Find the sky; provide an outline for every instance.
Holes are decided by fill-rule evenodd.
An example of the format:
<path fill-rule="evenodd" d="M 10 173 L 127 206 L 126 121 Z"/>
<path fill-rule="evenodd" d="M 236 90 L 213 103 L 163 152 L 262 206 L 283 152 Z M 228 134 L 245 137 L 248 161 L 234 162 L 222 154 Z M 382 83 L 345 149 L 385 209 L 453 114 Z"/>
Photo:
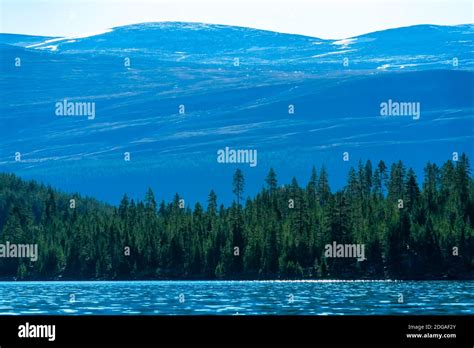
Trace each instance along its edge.
<path fill-rule="evenodd" d="M 234 25 L 275 31 L 285 33 L 299 34 L 328 39 L 341 39 L 385 29 L 420 24 L 430 24 L 449 25 L 474 23 L 474 0 L 0 0 L 0 32 L 48 36 L 75 36 L 95 33 L 113 27 L 144 22 L 165 21 L 179 21 Z"/>

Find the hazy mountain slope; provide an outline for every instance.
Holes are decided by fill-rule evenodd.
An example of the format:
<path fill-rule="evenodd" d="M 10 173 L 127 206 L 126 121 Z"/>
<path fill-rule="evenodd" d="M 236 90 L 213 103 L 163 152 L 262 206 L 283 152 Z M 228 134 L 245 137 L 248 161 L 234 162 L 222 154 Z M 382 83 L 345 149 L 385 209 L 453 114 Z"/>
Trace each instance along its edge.
<path fill-rule="evenodd" d="M 12 40 L 1 46 L 0 169 L 51 183 L 64 189 L 75 190 L 114 202 L 125 192 L 142 196 L 147 186 L 153 187 L 159 198 L 168 198 L 177 190 L 191 201 L 204 200 L 212 187 L 225 202 L 231 198 L 231 176 L 236 167 L 242 168 L 246 176 L 246 193 L 251 194 L 261 187 L 265 175 L 272 165 L 283 181 L 288 182 L 291 176 L 306 180 L 312 165 L 328 167 L 335 186 L 342 186 L 348 168 L 360 159 L 404 160 L 421 174 L 423 164 L 429 161 L 440 162 L 450 158 L 453 151 L 466 152 L 472 157 L 473 145 L 474 76 L 473 71 L 473 26 L 419 26 L 382 31 L 347 40 L 334 41 L 235 27 L 187 23 L 148 23 L 117 28 L 99 35 L 82 38 L 45 38 L 43 44 L 36 42 L 26 48 Z M 227 147 L 258 150 L 258 165 L 253 169 L 248 165 L 217 164 L 216 151 Z M 55 115 L 55 103 L 64 100 L 96 103 L 96 117 L 92 120 L 82 117 L 59 117 Z M 420 103 L 422 117 L 380 117 L 380 104 L 389 100 Z M 22 155 L 22 163 L 14 162 L 14 155 L 18 150 Z M 343 151 L 350 152 L 350 162 L 342 162 Z M 122 155 L 131 152 L 132 160 L 125 163 Z M 21 67 L 15 67 L 15 57 L 21 57 Z M 185 115 L 178 114 L 180 104 L 185 106 Z M 294 105 L 295 114 L 288 114 L 288 105 Z M 124 66 L 124 58 L 130 58 L 130 66 Z M 452 65 L 455 57 L 459 65 Z"/>

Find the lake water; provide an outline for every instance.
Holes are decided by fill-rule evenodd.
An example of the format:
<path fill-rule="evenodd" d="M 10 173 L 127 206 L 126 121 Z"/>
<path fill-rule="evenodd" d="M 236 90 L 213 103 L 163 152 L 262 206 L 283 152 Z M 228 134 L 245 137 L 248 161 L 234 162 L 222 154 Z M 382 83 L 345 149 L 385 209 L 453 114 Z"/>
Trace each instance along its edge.
<path fill-rule="evenodd" d="M 88 282 L 0 282 L 0 315 L 36 314 L 67 315 L 89 314 L 94 315 L 275 315 L 367 315 L 474 314 L 474 281 L 420 281 L 416 282 L 388 281 L 139 281 L 107 282 L 92 281 Z"/>

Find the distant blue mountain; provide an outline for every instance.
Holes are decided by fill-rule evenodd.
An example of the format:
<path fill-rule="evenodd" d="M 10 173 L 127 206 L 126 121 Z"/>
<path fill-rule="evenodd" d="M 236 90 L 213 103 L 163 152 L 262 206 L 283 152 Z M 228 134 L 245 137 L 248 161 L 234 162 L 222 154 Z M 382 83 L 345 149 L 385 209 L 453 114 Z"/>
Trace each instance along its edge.
<path fill-rule="evenodd" d="M 42 44 L 46 41 L 54 39 L 60 39 L 62 38 L 54 37 L 36 36 L 30 35 L 12 34 L 8 34 L 0 33 L 0 43 L 3 44 L 18 46 L 23 47 L 29 46 L 37 44 Z"/>
<path fill-rule="evenodd" d="M 438 163 L 451 158 L 453 152 L 465 152 L 473 158 L 474 92 L 474 25 L 446 26 L 423 25 L 382 31 L 344 40 L 327 40 L 238 27 L 192 23 L 165 22 L 139 24 L 115 28 L 99 35 L 80 38 L 46 38 L 20 35 L 0 34 L 0 87 L 2 91 L 0 103 L 0 170 L 47 182 L 65 190 L 76 191 L 116 203 L 126 191 L 133 197 L 142 197 L 147 187 L 152 187 L 158 198 L 170 199 L 177 191 L 190 203 L 205 200 L 210 190 L 215 189 L 221 202 L 228 203 L 232 198 L 232 172 L 241 167 L 246 177 L 246 194 L 251 195 L 260 188 L 270 167 L 275 167 L 280 183 L 287 183 L 293 175 L 302 183 L 308 179 L 312 166 L 328 168 L 334 189 L 343 186 L 349 167 L 366 160 L 391 162 L 401 159 L 420 175 L 427 160 Z M 258 165 L 217 163 L 217 150 L 226 148 L 258 150 Z M 95 102 L 95 118 L 79 117 L 60 117 L 55 114 L 56 103 L 65 100 L 76 102 Z M 380 116 L 380 104 L 387 101 L 420 103 L 421 113 L 417 120 L 409 116 Z M 341 155 L 349 151 L 350 161 L 344 162 Z M 130 152 L 131 162 L 124 161 L 124 152 Z M 15 162 L 15 152 L 21 152 L 21 162 Z M 185 105 L 185 115 L 179 113 L 179 105 Z M 21 67 L 15 66 L 16 58 L 21 58 Z M 294 114 L 288 113 L 289 105 L 294 106 Z M 130 67 L 124 64 L 126 58 L 130 58 Z"/>

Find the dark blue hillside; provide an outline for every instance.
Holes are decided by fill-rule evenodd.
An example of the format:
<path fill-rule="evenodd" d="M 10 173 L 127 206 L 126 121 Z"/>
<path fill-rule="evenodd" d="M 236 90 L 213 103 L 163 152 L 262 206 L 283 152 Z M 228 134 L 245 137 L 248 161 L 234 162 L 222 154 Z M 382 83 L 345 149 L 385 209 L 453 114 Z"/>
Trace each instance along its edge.
<path fill-rule="evenodd" d="M 147 23 L 117 28 L 99 35 L 82 38 L 36 38 L 0 34 L 0 102 L 0 170 L 47 182 L 66 190 L 74 190 L 116 203 L 124 192 L 141 197 L 148 186 L 153 187 L 159 198 L 170 199 L 175 192 L 181 192 L 189 202 L 204 201 L 213 187 L 223 202 L 231 201 L 231 176 L 236 167 L 242 168 L 246 177 L 246 194 L 250 195 L 260 188 L 270 167 L 274 167 L 281 182 L 287 182 L 294 176 L 305 183 L 313 166 L 327 166 L 334 187 L 342 187 L 350 165 L 357 166 L 359 159 L 391 162 L 401 159 L 421 176 L 423 164 L 429 161 L 439 163 L 451 158 L 452 152 L 465 152 L 473 158 L 473 119 L 474 103 L 473 26 L 416 26 L 373 33 L 349 40 L 335 41 L 235 27 L 189 23 Z M 217 151 L 226 147 L 258 150 L 258 166 L 217 163 Z M 96 118 L 55 116 L 55 103 L 64 100 L 95 103 Z M 418 121 L 409 116 L 385 117 L 380 116 L 380 103 L 389 101 L 420 103 L 421 113 Z M 343 151 L 350 152 L 350 162 L 342 162 Z M 123 160 L 123 152 L 131 152 L 131 162 Z M 15 152 L 22 152 L 21 163 L 14 161 Z M 14 65 L 16 57 L 21 57 L 21 68 Z M 294 105 L 295 114 L 288 114 L 288 105 Z M 179 105 L 185 105 L 185 115 L 179 114 Z M 131 58 L 131 66 L 124 66 L 125 57 Z M 343 58 L 348 58 L 349 66 L 343 66 Z M 458 58 L 458 66 L 453 66 L 453 58 Z"/>
<path fill-rule="evenodd" d="M 0 44 L 13 45 L 23 47 L 29 46 L 37 44 L 42 44 L 46 41 L 55 39 L 59 39 L 56 37 L 36 36 L 32 35 L 10 34 L 0 33 Z"/>

